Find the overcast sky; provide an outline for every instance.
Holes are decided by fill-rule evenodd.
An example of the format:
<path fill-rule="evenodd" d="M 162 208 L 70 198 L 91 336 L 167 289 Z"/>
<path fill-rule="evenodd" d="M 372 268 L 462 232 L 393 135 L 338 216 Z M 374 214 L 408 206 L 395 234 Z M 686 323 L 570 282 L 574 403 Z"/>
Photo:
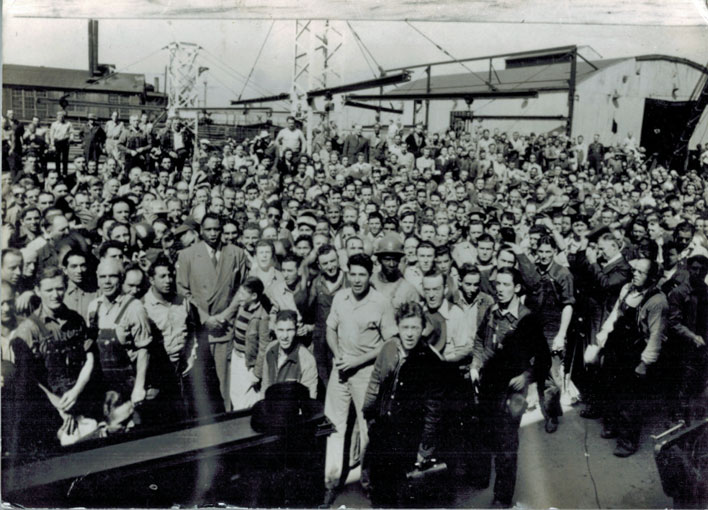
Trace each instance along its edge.
<path fill-rule="evenodd" d="M 192 42 L 204 47 L 199 65 L 208 66 L 208 106 L 223 106 L 241 93 L 245 76 L 249 74 L 272 22 L 268 20 L 236 21 L 200 20 L 129 20 L 101 19 L 99 25 L 99 61 L 116 65 L 118 71 L 145 73 L 151 83 L 153 76 L 162 76 L 168 61 L 166 52 L 159 49 L 174 41 Z M 700 26 L 643 26 L 422 22 L 413 25 L 457 58 L 461 58 L 574 44 L 579 46 L 583 55 L 593 59 L 659 53 L 687 58 L 704 65 L 708 65 L 708 30 Z M 6 18 L 3 23 L 3 61 L 7 63 L 84 69 L 88 67 L 87 23 L 85 19 Z M 447 59 L 447 56 L 405 22 L 351 21 L 352 26 L 383 69 Z M 250 87 L 242 94 L 244 98 L 289 91 L 292 76 L 295 21 L 275 21 L 260 58 L 253 71 Z M 343 65 L 343 83 L 372 78 L 372 73 L 359 48 L 344 22 L 336 22 L 346 33 Z M 438 69 L 435 73 L 465 71 L 457 65 Z"/>

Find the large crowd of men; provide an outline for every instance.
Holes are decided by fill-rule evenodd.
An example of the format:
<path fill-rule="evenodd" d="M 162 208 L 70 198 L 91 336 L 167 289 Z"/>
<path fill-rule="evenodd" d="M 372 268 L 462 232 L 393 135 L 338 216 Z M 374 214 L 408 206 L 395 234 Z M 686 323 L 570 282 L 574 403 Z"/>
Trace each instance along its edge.
<path fill-rule="evenodd" d="M 531 401 L 540 408 L 549 435 L 562 426 L 563 394 L 581 402 L 583 418 L 603 418 L 602 438 L 616 439 L 615 455 L 626 458 L 637 451 L 647 410 L 667 420 L 699 413 L 706 398 L 708 304 L 708 151 L 700 148 L 685 170 L 666 168 L 631 134 L 613 146 L 597 134 L 589 144 L 582 136 L 492 131 L 475 121 L 469 128 L 429 133 L 421 123 L 407 129 L 397 122 L 344 132 L 332 124 L 316 127 L 310 150 L 302 130 L 292 116 L 282 130 L 216 146 L 194 137 L 178 117 L 158 127 L 145 114 L 122 122 L 116 112 L 103 126 L 92 114 L 79 134 L 62 110 L 48 126 L 37 118 L 24 125 L 9 110 L 2 121 L 2 429 L 3 451 L 25 456 L 40 449 L 214 413 L 251 408 L 275 382 L 297 381 L 324 404 L 324 412 L 336 429 L 327 439 L 324 481 L 327 505 L 333 501 L 355 456 L 362 464 L 361 483 L 377 506 L 410 505 L 405 475 L 445 463 L 463 485 L 488 487 L 494 457 L 494 507 L 513 505 L 520 420 Z M 81 143 L 81 154 L 69 162 L 70 144 Z"/>

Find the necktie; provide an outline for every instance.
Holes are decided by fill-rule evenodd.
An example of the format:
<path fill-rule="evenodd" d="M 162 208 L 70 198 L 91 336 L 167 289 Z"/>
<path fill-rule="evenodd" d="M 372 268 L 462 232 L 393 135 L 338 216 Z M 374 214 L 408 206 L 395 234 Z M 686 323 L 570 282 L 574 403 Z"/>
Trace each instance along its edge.
<path fill-rule="evenodd" d="M 218 251 L 214 250 L 211 257 L 214 267 L 216 268 L 218 267 L 217 252 Z"/>

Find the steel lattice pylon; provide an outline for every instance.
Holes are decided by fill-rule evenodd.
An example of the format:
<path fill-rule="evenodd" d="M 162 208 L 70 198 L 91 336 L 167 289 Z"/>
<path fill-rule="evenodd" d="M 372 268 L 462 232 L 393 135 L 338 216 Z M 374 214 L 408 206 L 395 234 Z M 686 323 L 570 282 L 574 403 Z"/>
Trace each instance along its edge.
<path fill-rule="evenodd" d="M 307 95 L 308 91 L 330 87 L 340 84 L 342 80 L 344 53 L 344 37 L 345 31 L 334 22 L 329 20 L 295 20 L 295 49 L 291 95 L 291 113 L 299 120 L 303 122 L 309 149 L 311 145 L 314 124 L 319 122 L 314 118 L 315 112 L 321 116 L 320 121 L 327 126 L 331 112 L 326 106 L 330 105 L 336 112 L 340 109 L 328 98 L 322 98 L 320 106 L 313 100 L 308 103 Z"/>
<path fill-rule="evenodd" d="M 167 46 L 169 53 L 169 62 L 167 73 L 168 114 L 175 117 L 178 108 L 190 108 L 197 107 L 199 98 L 198 79 L 201 72 L 204 68 L 199 67 L 197 60 L 201 47 L 193 43 L 173 42 Z M 196 137 L 198 131 L 198 114 L 188 120 Z"/>

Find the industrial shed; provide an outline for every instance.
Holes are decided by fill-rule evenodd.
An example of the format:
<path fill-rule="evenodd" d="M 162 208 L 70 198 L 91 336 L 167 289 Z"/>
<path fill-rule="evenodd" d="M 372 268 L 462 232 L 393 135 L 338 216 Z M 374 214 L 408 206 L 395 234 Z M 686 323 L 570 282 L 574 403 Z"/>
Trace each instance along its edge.
<path fill-rule="evenodd" d="M 577 62 L 569 62 L 568 52 L 552 53 L 540 50 L 537 54 L 527 52 L 504 59 L 503 68 L 494 69 L 490 63 L 489 70 L 470 73 L 435 75 L 428 70 L 430 77 L 408 82 L 384 94 L 397 106 L 404 106 L 404 123 L 428 121 L 429 130 L 440 131 L 458 122 L 481 122 L 484 127 L 509 131 L 544 133 L 552 131 L 565 131 L 569 120 L 571 136 L 583 135 L 587 141 L 597 132 L 605 144 L 620 142 L 631 132 L 645 145 L 659 151 L 674 145 L 688 123 L 687 119 L 701 110 L 701 106 L 696 100 L 707 92 L 703 90 L 708 74 L 708 68 L 689 60 L 665 55 L 650 55 L 589 61 L 578 57 Z M 708 143 L 708 110 L 705 110 L 690 136 L 689 149 Z M 482 97 L 492 89 L 498 94 L 535 93 L 527 97 Z M 441 96 L 430 101 L 428 112 L 422 102 L 425 94 Z M 413 113 L 414 103 L 405 97 L 417 99 L 417 112 Z M 470 105 L 464 98 L 468 93 L 473 100 Z M 574 96 L 574 104 L 569 108 L 570 93 Z M 570 84 L 575 65 L 575 84 Z M 445 95 L 457 96 L 445 101 Z"/>
<path fill-rule="evenodd" d="M 59 100 L 65 96 L 68 104 L 66 108 L 71 118 L 85 118 L 88 113 L 94 113 L 101 119 L 108 119 L 113 110 L 118 110 L 122 117 L 140 113 L 149 105 L 166 105 L 166 95 L 154 91 L 154 87 L 146 82 L 144 75 L 132 73 L 118 73 L 110 72 L 105 76 L 96 76 L 89 70 L 71 69 L 4 64 L 3 69 L 2 98 L 5 109 L 14 109 L 17 119 L 27 122 L 37 115 L 41 120 L 53 119 L 60 108 Z"/>

